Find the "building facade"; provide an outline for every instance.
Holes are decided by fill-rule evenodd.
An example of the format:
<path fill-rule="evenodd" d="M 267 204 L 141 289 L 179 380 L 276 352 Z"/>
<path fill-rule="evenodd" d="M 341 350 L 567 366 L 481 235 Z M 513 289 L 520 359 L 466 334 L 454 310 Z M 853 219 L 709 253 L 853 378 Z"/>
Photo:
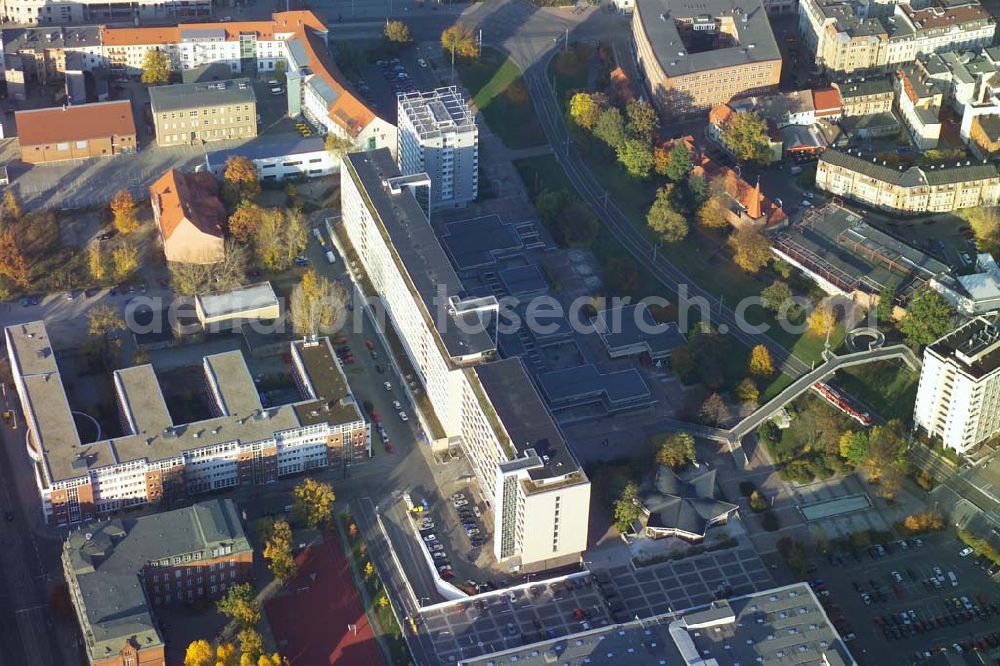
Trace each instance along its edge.
<path fill-rule="evenodd" d="M 204 83 L 179 84 L 151 87 L 149 93 L 157 143 L 160 146 L 185 145 L 235 139 L 246 140 L 257 136 L 257 123 L 256 100 L 253 87 L 249 79 L 244 78 Z"/>
<path fill-rule="evenodd" d="M 137 142 L 136 133 L 130 100 L 117 101 L 20 111 L 15 113 L 21 160 L 29 164 L 33 164 L 100 157 L 108 157 L 136 152 Z"/>
<path fill-rule="evenodd" d="M 891 112 L 895 98 L 894 79 L 887 76 L 879 77 L 861 77 L 832 84 L 839 89 L 842 103 L 842 115 L 846 117 L 865 116 Z"/>
<path fill-rule="evenodd" d="M 304 399 L 293 404 L 264 408 L 240 351 L 204 357 L 204 391 L 212 400 L 213 417 L 196 423 L 174 424 L 152 367 L 146 364 L 114 372 L 115 393 L 123 435 L 82 446 L 44 323 L 36 322 L 9 327 L 4 330 L 15 383 L 27 424 L 29 453 L 33 462 L 43 515 L 50 525 L 74 525 L 126 508 L 227 488 L 267 484 L 285 475 L 326 467 L 341 467 L 365 461 L 370 450 L 370 433 L 327 339 L 311 342 L 294 341 L 289 350 L 294 376 Z"/>
<path fill-rule="evenodd" d="M 495 361 L 496 345 L 491 333 L 496 327 L 499 304 L 495 297 L 471 298 L 464 296 L 463 287 L 428 220 L 422 193 L 430 181 L 425 175 L 402 176 L 388 150 L 345 155 L 340 169 L 343 223 L 346 235 L 401 341 L 403 347 L 426 394 L 441 431 L 428 433 L 435 445 L 459 442 L 495 515 L 494 555 L 501 561 L 526 569 L 548 568 L 576 560 L 585 548 L 590 485 L 518 358 Z"/>
<path fill-rule="evenodd" d="M 930 79 L 916 63 L 902 65 L 897 72 L 896 81 L 896 94 L 899 114 L 907 131 L 916 147 L 923 151 L 936 148 L 940 139 L 942 124 L 940 117 L 944 97 L 942 89 L 934 80 Z"/>
<path fill-rule="evenodd" d="M 1000 199 L 1000 173 L 992 163 L 972 164 L 968 162 L 927 168 L 916 166 L 905 169 L 891 166 L 847 152 L 827 149 L 817 163 L 816 187 L 837 196 L 842 196 L 881 209 L 904 213 L 947 212 L 975 206 L 994 206 Z"/>
<path fill-rule="evenodd" d="M 154 608 L 220 598 L 228 588 L 252 578 L 253 550 L 245 535 L 236 506 L 231 500 L 216 499 L 180 509 L 152 515 L 92 523 L 71 532 L 63 543 L 62 564 L 70 598 L 80 626 L 90 666 L 162 666 L 166 664 L 164 640 L 154 616 Z"/>
<path fill-rule="evenodd" d="M 932 437 L 940 439 L 943 445 L 960 453 L 969 451 L 996 434 L 1000 429 L 1000 330 L 995 316 L 975 318 L 925 348 L 914 411 L 914 423 L 917 428 Z"/>
<path fill-rule="evenodd" d="M 416 92 L 401 94 L 398 98 L 397 130 L 398 134 L 397 162 L 403 175 L 426 173 L 431 181 L 431 204 L 432 208 L 464 206 L 478 198 L 478 128 L 468 104 L 456 85 L 426 93 Z"/>
<path fill-rule="evenodd" d="M 188 20 L 212 17 L 213 7 L 211 0 L 111 0 L 107 1 L 97 0 L 4 0 L 0 5 L 0 14 L 4 22 L 42 25 L 65 24 L 82 24 L 90 22 L 122 22 L 166 20 Z"/>
<path fill-rule="evenodd" d="M 802 0 L 799 4 L 799 28 L 806 50 L 814 54 L 816 66 L 839 76 L 875 70 L 893 69 L 898 65 L 911 62 L 921 54 L 981 47 L 991 44 L 996 28 L 995 20 L 974 0 L 967 2 L 940 2 L 918 9 L 906 3 L 891 5 L 893 11 L 887 12 L 881 7 L 874 11 L 868 11 L 847 0 Z"/>
<path fill-rule="evenodd" d="M 670 116 L 680 116 L 709 110 L 736 97 L 770 93 L 777 89 L 782 65 L 781 55 L 760 0 L 710 0 L 706 2 L 691 0 L 637 0 L 632 19 L 632 38 L 639 66 L 652 99 L 660 112 Z"/>
<path fill-rule="evenodd" d="M 339 158 L 326 149 L 323 137 L 304 137 L 293 135 L 268 136 L 266 135 L 237 148 L 208 153 L 206 157 L 206 168 L 220 180 L 224 175 L 227 158 L 236 155 L 247 157 L 256 167 L 261 182 L 274 181 L 279 182 L 289 178 L 314 178 L 335 174 L 339 168 Z"/>

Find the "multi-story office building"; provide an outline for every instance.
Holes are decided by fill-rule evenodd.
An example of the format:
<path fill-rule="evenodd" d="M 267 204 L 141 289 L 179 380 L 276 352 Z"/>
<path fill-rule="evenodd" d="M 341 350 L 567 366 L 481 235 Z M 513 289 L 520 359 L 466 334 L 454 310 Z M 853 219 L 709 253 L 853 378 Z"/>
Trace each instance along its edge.
<path fill-rule="evenodd" d="M 495 330 L 499 304 L 494 297 L 471 298 L 465 295 L 460 281 L 429 222 L 420 196 L 430 180 L 424 175 L 402 176 L 388 150 L 348 154 L 341 165 L 341 192 L 344 229 L 423 387 L 441 431 L 428 433 L 435 443 L 459 441 L 470 462 L 482 490 L 494 512 L 495 554 L 499 561 L 526 569 L 548 568 L 576 560 L 586 547 L 590 485 L 518 358 L 496 360 Z"/>
<path fill-rule="evenodd" d="M 5 335 L 14 381 L 28 428 L 28 452 L 32 459 L 44 517 L 52 525 L 76 524 L 124 508 L 207 491 L 274 482 L 280 476 L 322 467 L 350 465 L 365 460 L 370 449 L 370 433 L 327 339 L 293 342 L 290 347 L 294 377 L 305 399 L 297 403 L 265 408 L 240 351 L 205 356 L 203 363 L 206 390 L 214 416 L 198 422 L 178 424 L 173 421 L 152 366 L 146 364 L 114 372 L 114 386 L 121 422 L 121 435 L 84 445 L 76 428 L 55 356 L 43 322 L 38 321 L 5 328 Z"/>
<path fill-rule="evenodd" d="M 396 151 L 396 127 L 376 115 L 354 91 L 334 62 L 328 47 L 328 31 L 323 21 L 311 10 L 276 12 L 270 21 L 180 24 L 172 26 L 132 28 L 105 28 L 101 37 L 108 68 L 132 75 L 140 74 L 146 53 L 150 50 L 162 51 L 167 55 L 174 70 L 181 71 L 216 63 L 227 64 L 232 73 L 250 75 L 272 72 L 284 66 L 286 83 L 287 113 L 290 118 L 304 116 L 322 133 L 331 133 L 351 141 L 360 149 L 389 148 Z"/>
<path fill-rule="evenodd" d="M 158 146 L 187 145 L 194 143 L 236 139 L 249 139 L 257 136 L 256 101 L 253 86 L 248 78 L 201 83 L 181 84 L 151 87 L 149 91 L 150 101 Z"/>
<path fill-rule="evenodd" d="M 425 93 L 415 92 L 402 94 L 398 98 L 398 138 L 397 161 L 403 175 L 426 173 L 431 181 L 431 208 L 464 206 L 478 197 L 478 127 L 465 99 L 455 85 Z"/>
<path fill-rule="evenodd" d="M 1000 327 L 995 316 L 979 316 L 925 348 L 914 411 L 914 422 L 917 428 L 931 436 L 940 439 L 943 445 L 962 453 L 968 451 L 996 434 L 1000 429 Z"/>
<path fill-rule="evenodd" d="M 897 65 L 913 61 L 920 54 L 987 46 L 992 42 L 996 27 L 994 19 L 975 1 L 941 2 L 919 9 L 905 3 L 896 4 L 890 16 L 871 7 L 869 11 L 848 0 L 802 0 L 799 4 L 799 26 L 805 48 L 814 54 L 816 65 L 836 75 L 843 75 L 870 70 L 894 69 Z"/>
<path fill-rule="evenodd" d="M 62 565 L 71 600 L 79 623 L 90 666 L 161 666 L 165 664 L 165 643 L 154 616 L 154 608 L 221 597 L 231 587 L 252 577 L 253 550 L 244 532 L 236 506 L 231 500 L 216 499 L 176 510 L 133 518 L 123 518 L 88 524 L 70 533 L 62 546 Z"/>
<path fill-rule="evenodd" d="M 167 20 L 188 20 L 211 17 L 213 6 L 210 0 L 3 0 L 0 4 L 0 17 L 4 22 L 41 25 L 60 24 L 102 23 Z"/>
<path fill-rule="evenodd" d="M 905 213 L 948 212 L 968 207 L 997 205 L 1000 200 L 1000 174 L 995 164 L 965 162 L 944 164 L 936 167 L 913 166 L 906 169 L 889 165 L 875 158 L 865 158 L 858 154 L 829 149 L 823 153 L 817 164 L 816 185 L 819 189 L 882 209 Z"/>
<path fill-rule="evenodd" d="M 663 114 L 684 115 L 707 110 L 741 96 L 770 93 L 777 89 L 781 71 L 782 59 L 761 0 L 637 0 L 632 19 L 632 37 L 640 68 L 655 104 Z"/>

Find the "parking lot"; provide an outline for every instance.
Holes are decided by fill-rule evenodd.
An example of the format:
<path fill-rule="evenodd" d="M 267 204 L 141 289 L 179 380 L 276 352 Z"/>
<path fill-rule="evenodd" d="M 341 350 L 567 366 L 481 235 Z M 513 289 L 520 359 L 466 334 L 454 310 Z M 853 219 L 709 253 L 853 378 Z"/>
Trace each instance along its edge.
<path fill-rule="evenodd" d="M 490 549 L 489 532 L 483 518 L 482 502 L 476 499 L 470 486 L 466 485 L 448 495 L 447 500 L 427 506 L 430 510 L 413 515 L 413 519 L 441 577 L 471 594 L 490 589 L 491 585 L 473 565 L 482 550 Z"/>
<path fill-rule="evenodd" d="M 976 650 L 996 654 L 999 637 L 985 638 L 997 631 L 997 614 L 1000 591 L 973 556 L 961 557 L 962 544 L 949 535 L 933 535 L 889 544 L 880 552 L 877 547 L 832 556 L 818 564 L 814 586 L 827 608 L 827 612 L 847 639 L 852 652 L 861 663 L 919 663 L 939 650 L 962 651 Z"/>
<path fill-rule="evenodd" d="M 615 621 L 627 621 L 637 616 L 641 618 L 702 605 L 722 596 L 742 595 L 773 587 L 774 583 L 765 565 L 752 548 L 744 547 L 708 553 L 635 570 L 625 566 L 617 567 L 596 574 L 601 588 L 607 595 Z"/>
<path fill-rule="evenodd" d="M 431 636 L 439 663 L 454 663 L 463 658 L 526 645 L 548 638 L 554 638 L 598 626 L 606 626 L 612 622 L 605 598 L 591 575 L 584 575 L 552 583 L 526 584 L 504 592 L 482 595 L 478 598 L 436 606 L 421 611 L 419 630 Z"/>

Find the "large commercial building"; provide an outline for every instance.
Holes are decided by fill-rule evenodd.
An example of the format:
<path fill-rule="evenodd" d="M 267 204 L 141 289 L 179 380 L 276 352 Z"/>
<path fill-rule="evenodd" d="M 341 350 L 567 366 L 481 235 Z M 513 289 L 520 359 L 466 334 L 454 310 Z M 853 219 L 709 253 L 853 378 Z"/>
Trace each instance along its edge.
<path fill-rule="evenodd" d="M 1000 175 L 995 164 L 962 162 L 931 167 L 914 166 L 907 168 L 889 166 L 875 159 L 837 150 L 826 150 L 817 163 L 816 185 L 819 189 L 881 209 L 905 213 L 948 212 L 975 206 L 994 206 L 1000 201 Z"/>
<path fill-rule="evenodd" d="M 577 560 L 586 547 L 590 483 L 541 400 L 519 357 L 495 361 L 496 345 L 492 332 L 496 328 L 499 305 L 495 296 L 469 298 L 427 218 L 426 203 L 427 175 L 402 176 L 388 149 L 344 156 L 341 168 L 341 193 L 344 230 L 402 343 L 403 348 L 425 390 L 441 432 L 429 433 L 432 440 L 460 442 L 495 516 L 495 555 L 500 562 L 525 569 L 549 568 Z"/>
<path fill-rule="evenodd" d="M 154 608 L 221 597 L 229 587 L 247 580 L 252 574 L 253 551 L 243 529 L 238 511 L 232 501 L 216 499 L 180 509 L 134 518 L 124 518 L 88 524 L 70 533 L 62 547 L 62 564 L 72 603 L 80 625 L 90 666 L 162 666 L 166 664 L 164 640 L 154 615 Z"/>
<path fill-rule="evenodd" d="M 799 26 L 806 49 L 814 55 L 816 65 L 836 75 L 844 75 L 871 70 L 882 70 L 913 61 L 920 54 L 987 46 L 991 43 L 996 29 L 995 21 L 975 0 L 950 2 L 942 1 L 917 9 L 906 3 L 895 4 L 890 16 L 875 10 L 868 12 L 848 0 L 801 0 L 799 4 Z"/>
<path fill-rule="evenodd" d="M 80 105 L 19 111 L 15 115 L 22 162 L 32 164 L 99 157 L 107 157 L 136 152 L 136 132 L 130 100 Z"/>
<path fill-rule="evenodd" d="M 419 92 L 405 93 L 398 97 L 398 138 L 397 161 L 403 175 L 426 173 L 431 179 L 431 208 L 464 206 L 478 197 L 478 127 L 466 101 L 456 85 L 424 93 Z"/>
<path fill-rule="evenodd" d="M 856 663 L 816 596 L 806 583 L 795 584 L 714 602 L 708 605 L 602 627 L 590 628 L 571 635 L 460 660 L 461 666 L 548 666 L 552 664 L 574 664 L 646 666 L 731 666 L 764 663 L 834 666 L 852 666 Z"/>
<path fill-rule="evenodd" d="M 20 24 L 35 24 L 39 25 L 124 22 L 166 20 L 187 20 L 211 17 L 213 6 L 211 0 L 1 0 L 0 5 L 0 18 L 5 22 Z"/>
<path fill-rule="evenodd" d="M 150 101 L 158 146 L 184 145 L 235 139 L 249 139 L 257 136 L 257 125 L 256 98 L 250 79 L 242 78 L 215 82 L 182 84 L 152 87 L 149 91 Z"/>
<path fill-rule="evenodd" d="M 360 149 L 389 148 L 396 151 L 396 129 L 392 124 L 377 116 L 353 90 L 334 62 L 329 50 L 327 27 L 313 11 L 300 10 L 275 13 L 270 21 L 182 24 L 173 26 L 132 28 L 104 28 L 102 36 L 106 66 L 134 76 L 141 72 L 146 52 L 156 50 L 166 53 L 175 71 L 188 70 L 215 63 L 227 65 L 232 73 L 252 77 L 259 73 L 265 74 L 283 67 L 285 71 L 288 117 L 304 116 L 322 133 L 332 133 L 351 142 Z"/>
<path fill-rule="evenodd" d="M 769 93 L 777 89 L 781 73 L 782 59 L 761 0 L 637 0 L 632 20 L 632 36 L 639 66 L 655 104 L 663 114 L 677 116 L 707 110 L 741 96 Z"/>
<path fill-rule="evenodd" d="M 175 424 L 151 364 L 115 371 L 114 388 L 121 421 L 121 435 L 89 443 L 80 439 L 49 336 L 42 321 L 6 327 L 5 336 L 15 385 L 26 420 L 28 452 L 32 459 L 44 517 L 51 525 L 69 525 L 91 520 L 119 509 L 214 490 L 274 482 L 280 476 L 322 467 L 347 465 L 364 460 L 370 447 L 369 431 L 327 339 L 294 342 L 290 348 L 293 372 L 303 398 L 300 402 L 265 408 L 241 353 L 236 350 L 203 358 L 204 384 L 214 416 L 198 422 Z"/>
<path fill-rule="evenodd" d="M 974 448 L 1000 431 L 1000 327 L 995 316 L 989 317 L 982 316 L 972 320 L 925 348 L 914 412 L 915 426 L 932 437 L 939 438 L 943 445 L 962 453 Z"/>

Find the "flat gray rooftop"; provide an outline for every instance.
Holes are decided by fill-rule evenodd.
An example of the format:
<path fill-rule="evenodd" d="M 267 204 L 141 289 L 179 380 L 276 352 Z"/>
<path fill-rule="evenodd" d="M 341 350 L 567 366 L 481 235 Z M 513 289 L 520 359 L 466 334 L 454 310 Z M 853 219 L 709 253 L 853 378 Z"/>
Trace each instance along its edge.
<path fill-rule="evenodd" d="M 453 357 L 484 354 L 495 350 L 495 343 L 477 313 L 446 313 L 446 304 L 438 300 L 465 296 L 465 291 L 425 214 L 414 196 L 404 188 L 399 194 L 393 194 L 383 181 L 400 176 L 400 172 L 388 149 L 383 148 L 375 151 L 348 154 L 344 160 L 354 179 L 374 207 L 373 214 L 376 224 L 380 223 L 387 243 L 416 294 L 424 305 L 432 330 L 436 330 L 448 353 Z"/>
<path fill-rule="evenodd" d="M 633 368 L 603 374 L 594 364 L 586 364 L 570 368 L 543 373 L 538 376 L 539 383 L 546 398 L 555 409 L 592 403 L 598 401 L 603 403 L 606 409 L 613 411 L 651 402 L 652 394 L 641 374 Z"/>
<path fill-rule="evenodd" d="M 248 369 L 242 352 L 234 350 L 230 352 L 217 354 L 205 357 L 203 363 L 221 415 L 247 415 L 263 409 L 257 389 Z"/>
<path fill-rule="evenodd" d="M 796 584 L 718 602 L 714 604 L 586 631 L 561 638 L 465 660 L 460 663 L 470 666 L 505 666 L 516 663 L 520 666 L 548 666 L 552 664 L 577 663 L 640 666 L 678 665 L 713 662 L 723 666 L 757 664 L 759 659 L 765 662 L 825 666 L 847 666 L 856 664 L 807 584 Z"/>
<path fill-rule="evenodd" d="M 645 346 L 653 358 L 664 356 L 686 343 L 686 339 L 674 322 L 664 323 L 657 322 L 645 304 L 635 304 L 619 308 L 604 310 L 595 317 L 594 323 L 610 354 L 638 346 Z"/>
<path fill-rule="evenodd" d="M 549 458 L 544 469 L 531 472 L 532 478 L 558 477 L 580 470 L 580 466 L 570 451 L 562 434 L 534 386 L 519 358 L 509 358 L 478 365 L 473 369 L 483 386 L 491 403 L 519 456 L 523 456 L 528 449 L 533 449 L 538 456 Z"/>
<path fill-rule="evenodd" d="M 635 10 L 661 67 L 668 76 L 672 77 L 746 64 L 781 60 L 781 55 L 761 0 L 636 0 Z M 692 20 L 703 17 L 731 22 L 738 44 L 727 48 L 689 53 L 675 22 L 683 19 Z"/>
<path fill-rule="evenodd" d="M 156 113 L 239 104 L 256 104 L 254 89 L 248 78 L 236 79 L 201 83 L 179 84 L 153 87 L 149 89 L 152 112 Z"/>
<path fill-rule="evenodd" d="M 469 271 L 493 265 L 498 257 L 522 250 L 523 245 L 513 225 L 504 224 L 496 214 L 448 224 L 445 232 L 441 237 L 441 242 L 459 272 L 463 274 Z"/>
<path fill-rule="evenodd" d="M 244 313 L 249 311 L 278 306 L 278 301 L 270 282 L 265 282 L 249 285 L 225 292 L 197 295 L 196 299 L 202 312 L 207 319 L 211 319 Z"/>
<path fill-rule="evenodd" d="M 508 293 L 514 296 L 526 296 L 546 293 L 549 289 L 549 284 L 541 270 L 536 263 L 499 270 L 498 277 Z"/>

